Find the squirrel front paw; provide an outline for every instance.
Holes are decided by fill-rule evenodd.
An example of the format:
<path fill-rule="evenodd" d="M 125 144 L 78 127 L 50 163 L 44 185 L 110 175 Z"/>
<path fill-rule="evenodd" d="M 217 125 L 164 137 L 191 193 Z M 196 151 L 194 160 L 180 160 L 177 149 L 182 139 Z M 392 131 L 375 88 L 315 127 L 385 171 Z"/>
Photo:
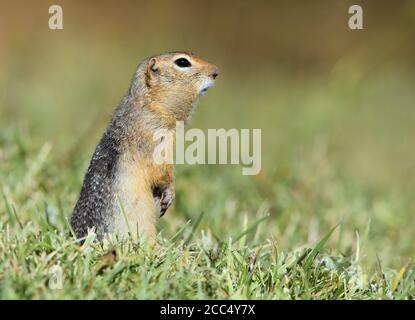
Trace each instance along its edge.
<path fill-rule="evenodd" d="M 153 195 L 155 203 L 155 204 L 159 203 L 160 205 L 160 217 L 162 217 L 166 212 L 173 202 L 175 197 L 175 193 L 173 188 L 169 186 L 164 188 L 156 187 L 153 191 Z"/>
<path fill-rule="evenodd" d="M 166 188 L 162 193 L 161 197 L 160 206 L 160 217 L 162 217 L 171 205 L 173 202 L 175 195 L 174 190 L 170 188 Z"/>

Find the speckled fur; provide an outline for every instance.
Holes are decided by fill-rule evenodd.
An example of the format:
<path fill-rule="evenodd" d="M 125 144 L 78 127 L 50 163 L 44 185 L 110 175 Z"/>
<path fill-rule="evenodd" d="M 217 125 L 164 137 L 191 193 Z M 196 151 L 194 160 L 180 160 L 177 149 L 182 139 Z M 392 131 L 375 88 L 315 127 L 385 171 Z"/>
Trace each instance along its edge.
<path fill-rule="evenodd" d="M 153 135 L 156 129 L 174 130 L 176 121 L 186 121 L 190 116 L 204 83 L 213 81 L 218 72 L 217 67 L 189 53 L 183 52 L 170 52 L 145 59 L 138 67 L 127 93 L 115 111 L 111 121 L 96 148 L 85 176 L 79 199 L 75 206 L 71 220 L 72 227 L 77 237 L 85 237 L 89 228 L 94 227 L 99 240 L 107 234 L 114 233 L 121 237 L 131 236 L 135 239 L 142 238 L 154 241 L 156 234 L 155 224 L 157 216 L 157 202 L 162 202 L 162 215 L 174 199 L 173 165 L 168 164 L 156 165 L 152 158 L 156 144 L 153 140 Z M 192 68 L 182 70 L 174 65 L 174 60 L 184 56 L 192 62 Z"/>

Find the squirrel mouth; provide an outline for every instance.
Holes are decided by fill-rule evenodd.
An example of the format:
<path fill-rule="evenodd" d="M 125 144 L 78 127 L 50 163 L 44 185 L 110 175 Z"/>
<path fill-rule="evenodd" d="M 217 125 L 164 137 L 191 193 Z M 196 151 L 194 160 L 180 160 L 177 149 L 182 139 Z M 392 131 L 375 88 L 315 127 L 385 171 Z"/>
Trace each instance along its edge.
<path fill-rule="evenodd" d="M 214 82 L 213 81 L 209 81 L 209 82 L 203 85 L 199 92 L 200 95 L 204 95 L 208 90 L 210 88 L 214 85 Z"/>

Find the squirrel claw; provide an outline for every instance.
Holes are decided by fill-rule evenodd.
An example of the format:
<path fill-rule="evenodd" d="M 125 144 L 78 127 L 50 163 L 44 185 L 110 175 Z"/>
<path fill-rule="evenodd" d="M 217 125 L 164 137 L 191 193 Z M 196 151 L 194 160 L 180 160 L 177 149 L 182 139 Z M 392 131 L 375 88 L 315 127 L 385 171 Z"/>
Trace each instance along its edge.
<path fill-rule="evenodd" d="M 164 215 L 167 210 L 167 208 L 163 208 L 163 206 L 160 210 L 160 217 L 159 215 L 160 218 L 164 216 Z"/>

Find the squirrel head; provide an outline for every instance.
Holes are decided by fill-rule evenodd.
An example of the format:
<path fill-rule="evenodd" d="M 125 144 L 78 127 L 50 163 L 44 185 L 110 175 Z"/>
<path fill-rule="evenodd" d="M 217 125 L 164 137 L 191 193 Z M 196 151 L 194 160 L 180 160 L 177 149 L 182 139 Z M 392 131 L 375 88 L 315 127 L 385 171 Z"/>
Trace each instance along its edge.
<path fill-rule="evenodd" d="M 208 89 L 214 85 L 214 82 L 219 73 L 218 67 L 200 58 L 193 54 L 185 52 L 171 52 L 149 57 L 139 67 L 136 75 L 141 75 L 143 84 L 141 88 L 145 93 L 146 101 L 145 106 L 159 113 L 163 116 L 176 120 L 184 121 L 188 119 L 193 110 L 198 97 L 204 94 Z"/>

